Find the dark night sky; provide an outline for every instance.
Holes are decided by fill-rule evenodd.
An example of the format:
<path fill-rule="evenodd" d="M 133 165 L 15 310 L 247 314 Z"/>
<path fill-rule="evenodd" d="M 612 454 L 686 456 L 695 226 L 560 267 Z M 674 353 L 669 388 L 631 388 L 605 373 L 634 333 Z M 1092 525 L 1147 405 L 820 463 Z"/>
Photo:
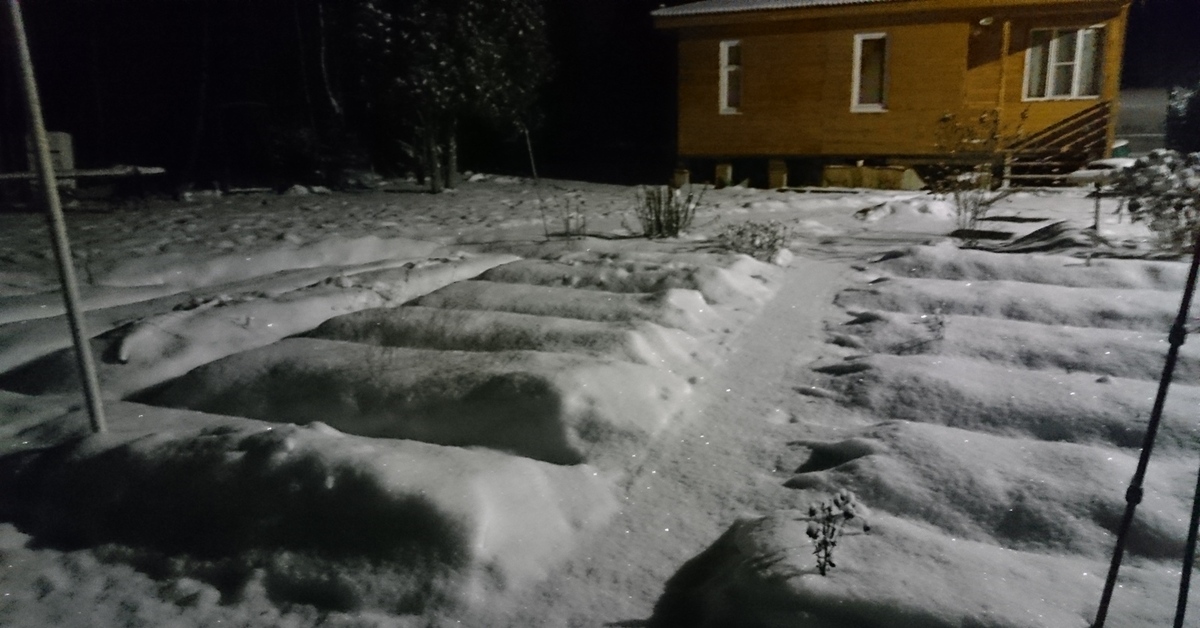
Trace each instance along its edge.
<path fill-rule="evenodd" d="M 310 0 L 209 0 L 213 38 L 204 125 L 198 125 L 203 20 L 202 0 L 44 0 L 22 3 L 38 69 L 48 126 L 68 130 L 75 135 L 77 159 L 83 167 L 131 163 L 165 166 L 177 173 L 187 170 L 193 146 L 199 146 L 196 178 L 207 180 L 229 176 L 233 172 L 261 172 L 268 126 L 301 125 L 306 112 L 294 7 L 311 8 Z M 538 147 L 547 175 L 627 181 L 652 181 L 665 177 L 673 164 L 675 83 L 673 35 L 653 30 L 649 14 L 662 0 L 548 0 L 550 36 L 558 67 L 544 103 L 546 115 Z M 1200 78 L 1200 0 L 1135 0 L 1128 33 L 1124 80 L 1129 87 L 1160 87 Z M 0 77 L 0 171 L 21 168 L 20 111 L 10 48 L 2 52 L 5 72 Z M 515 142 L 493 149 L 500 137 L 477 132 L 467 138 L 467 166 L 524 171 L 524 154 Z M 310 85 L 315 61 L 311 52 L 315 31 L 312 15 L 302 11 L 300 36 L 306 41 Z"/>

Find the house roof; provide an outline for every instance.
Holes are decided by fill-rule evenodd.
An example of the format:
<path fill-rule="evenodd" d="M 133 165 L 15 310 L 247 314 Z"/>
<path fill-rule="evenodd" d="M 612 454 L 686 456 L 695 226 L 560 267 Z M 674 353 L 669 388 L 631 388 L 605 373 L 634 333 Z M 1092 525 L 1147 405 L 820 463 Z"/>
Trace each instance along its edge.
<path fill-rule="evenodd" d="M 683 17 L 704 15 L 742 13 L 756 11 L 765 11 L 785 9 L 797 9 L 862 5 L 897 4 L 914 0 L 701 0 L 670 7 L 663 7 L 652 12 L 653 16 L 659 18 Z M 990 0 L 990 4 L 1053 4 L 1066 3 L 1072 0 Z M 1082 3 L 1112 3 L 1120 0 L 1073 0 Z M 974 0 L 981 4 L 989 4 L 986 0 Z"/>
<path fill-rule="evenodd" d="M 905 0 L 701 0 L 701 1 L 670 7 L 661 8 L 652 12 L 654 17 L 669 17 L 724 13 L 731 13 L 764 10 L 851 5 L 874 4 L 893 2 L 900 2 Z"/>

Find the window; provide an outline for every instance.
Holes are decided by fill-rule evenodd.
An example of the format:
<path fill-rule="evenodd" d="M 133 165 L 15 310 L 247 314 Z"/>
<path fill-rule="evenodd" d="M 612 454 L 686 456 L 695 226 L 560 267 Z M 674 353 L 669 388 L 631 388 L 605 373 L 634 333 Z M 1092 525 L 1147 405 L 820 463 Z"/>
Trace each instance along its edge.
<path fill-rule="evenodd" d="M 720 42 L 720 100 L 719 105 L 721 114 L 729 114 L 738 113 L 741 107 L 742 77 L 741 42 L 736 40 L 729 40 Z"/>
<path fill-rule="evenodd" d="M 1096 26 L 1077 29 L 1040 29 L 1031 31 L 1026 58 L 1025 99 L 1061 99 L 1099 97 L 1103 78 L 1102 69 L 1104 38 L 1103 27 Z"/>
<path fill-rule="evenodd" d="M 887 56 L 887 37 L 885 33 L 855 34 L 851 110 L 855 112 L 879 112 L 886 111 Z"/>

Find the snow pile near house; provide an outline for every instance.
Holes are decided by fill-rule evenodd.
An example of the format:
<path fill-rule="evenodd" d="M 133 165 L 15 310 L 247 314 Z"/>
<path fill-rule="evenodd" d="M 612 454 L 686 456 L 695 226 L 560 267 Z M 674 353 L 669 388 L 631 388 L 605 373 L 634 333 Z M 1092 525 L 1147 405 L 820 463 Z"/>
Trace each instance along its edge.
<path fill-rule="evenodd" d="M 319 423 L 298 427 L 120 403 L 109 404 L 110 433 L 70 440 L 47 449 L 21 451 L 0 458 L 0 500 L 6 517 L 43 542 L 62 547 L 124 545 L 125 561 L 157 565 L 173 577 L 211 580 L 219 571 L 233 576 L 235 590 L 257 577 L 273 601 L 316 605 L 337 610 L 377 609 L 403 613 L 421 612 L 428 603 L 477 603 L 544 577 L 546 570 L 572 548 L 578 536 L 605 522 L 617 508 L 607 479 L 588 466 L 562 467 L 484 450 L 441 447 L 417 442 L 349 436 Z M 25 435 L 36 442 L 87 429 L 78 413 Z"/>
<path fill-rule="evenodd" d="M 880 514 L 870 516 L 870 533 L 852 530 L 838 542 L 835 558 L 838 566 L 825 577 L 818 574 L 806 530 L 806 516 L 798 511 L 786 510 L 737 522 L 708 549 L 684 565 L 668 583 L 650 625 L 708 628 L 727 626 L 755 626 L 793 628 L 853 626 L 859 628 L 994 626 L 1010 628 L 1087 628 L 1094 615 L 1107 566 L 1103 561 L 1018 551 L 947 535 L 901 518 Z M 1163 569 L 1126 566 L 1109 619 L 1114 626 L 1147 626 L 1168 624 L 1175 600 L 1177 575 Z"/>

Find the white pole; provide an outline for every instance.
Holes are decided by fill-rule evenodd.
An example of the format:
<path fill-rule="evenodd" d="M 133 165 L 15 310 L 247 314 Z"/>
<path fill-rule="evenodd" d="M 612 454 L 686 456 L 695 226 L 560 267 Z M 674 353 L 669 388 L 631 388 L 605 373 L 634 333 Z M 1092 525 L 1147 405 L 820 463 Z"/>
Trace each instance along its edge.
<path fill-rule="evenodd" d="M 79 370 L 83 379 L 83 386 L 93 432 L 100 433 L 107 431 L 99 391 L 99 384 L 79 303 L 80 299 L 53 166 L 48 138 L 43 121 L 31 57 L 22 18 L 19 0 L 8 1 L 26 100 L 29 126 L 35 140 L 37 161 L 36 167 L 47 208 L 54 250 L 69 323 L 73 338 Z"/>

